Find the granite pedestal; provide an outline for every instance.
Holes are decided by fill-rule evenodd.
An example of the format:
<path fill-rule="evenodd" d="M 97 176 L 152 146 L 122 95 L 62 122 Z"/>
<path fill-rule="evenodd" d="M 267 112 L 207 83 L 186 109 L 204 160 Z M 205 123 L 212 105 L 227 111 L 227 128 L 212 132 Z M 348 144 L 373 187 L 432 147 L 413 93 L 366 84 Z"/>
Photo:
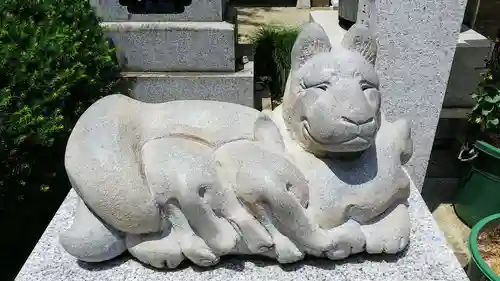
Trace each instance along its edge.
<path fill-rule="evenodd" d="M 200 23 L 186 22 L 106 22 L 103 25 L 107 35 L 118 47 L 117 54 L 121 64 L 126 71 L 157 71 L 174 72 L 178 71 L 205 72 L 217 71 L 222 72 L 235 72 L 235 36 L 234 25 L 226 22 L 206 22 Z"/>
<path fill-rule="evenodd" d="M 202 73 L 192 72 L 129 72 L 122 74 L 125 79 L 133 79 L 132 89 L 129 95 L 134 98 L 141 101 L 151 103 L 160 103 L 167 100 L 194 99 L 224 101 L 254 107 L 254 98 L 253 87 L 254 83 L 253 74 L 253 63 L 251 62 L 245 65 L 244 69 L 237 72 L 230 73 L 226 72 L 206 72 Z"/>
<path fill-rule="evenodd" d="M 294 264 L 279 265 L 274 261 L 241 257 L 237 259 L 225 258 L 214 268 L 198 268 L 189 263 L 177 270 L 161 271 L 141 265 L 127 254 L 109 262 L 96 265 L 80 262 L 65 252 L 58 242 L 58 234 L 71 225 L 76 201 L 76 194 L 72 190 L 58 211 L 15 280 L 20 281 L 51 281 L 60 280 L 83 281 L 133 281 L 156 281 L 160 280 L 185 281 L 232 280 L 259 281 L 270 280 L 279 281 L 283 280 L 310 281 L 329 280 L 344 281 L 359 281 L 374 280 L 378 281 L 395 280 L 415 280 L 467 281 L 468 279 L 436 224 L 417 189 L 412 185 L 409 206 L 412 229 L 408 249 L 397 256 L 387 255 L 373 256 L 361 255 L 337 262 L 326 259 L 307 259 Z"/>

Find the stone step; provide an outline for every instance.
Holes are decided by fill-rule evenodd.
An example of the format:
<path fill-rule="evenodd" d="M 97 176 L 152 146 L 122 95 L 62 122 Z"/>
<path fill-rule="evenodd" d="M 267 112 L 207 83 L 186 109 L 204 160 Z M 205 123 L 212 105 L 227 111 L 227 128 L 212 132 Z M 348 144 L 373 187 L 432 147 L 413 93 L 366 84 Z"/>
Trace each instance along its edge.
<path fill-rule="evenodd" d="M 214 100 L 235 103 L 251 107 L 254 107 L 254 100 L 253 62 L 248 62 L 245 66 L 243 70 L 232 73 L 187 72 L 126 72 L 121 75 L 130 81 L 129 91 L 129 95 L 134 98 L 141 101 L 151 103 L 160 103 L 175 100 L 185 99 L 188 100 Z"/>
<path fill-rule="evenodd" d="M 93 7 L 97 16 L 104 21 L 223 21 L 225 9 L 227 5 L 228 0 L 181 0 L 176 2 L 186 2 L 175 7 L 172 0 L 163 1 L 161 6 L 156 5 L 154 6 L 150 4 L 157 1 L 145 0 L 140 1 L 136 0 L 90 0 L 90 3 Z M 123 5 L 120 2 L 136 3 L 143 2 L 138 5 Z M 152 14 L 152 11 L 157 12 Z"/>
<path fill-rule="evenodd" d="M 102 22 L 106 34 L 117 48 L 117 54 L 120 62 L 126 71 L 191 71 L 195 72 L 206 71 L 235 72 L 235 41 L 236 37 L 234 25 L 226 22 Z"/>

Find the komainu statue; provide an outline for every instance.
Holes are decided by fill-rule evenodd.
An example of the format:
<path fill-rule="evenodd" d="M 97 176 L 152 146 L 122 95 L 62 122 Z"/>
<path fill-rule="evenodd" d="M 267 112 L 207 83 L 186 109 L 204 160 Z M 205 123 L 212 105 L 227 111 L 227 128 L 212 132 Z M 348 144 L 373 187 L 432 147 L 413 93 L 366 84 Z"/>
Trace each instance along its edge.
<path fill-rule="evenodd" d="M 111 259 L 127 251 L 140 261 L 159 268 L 176 268 L 185 258 L 200 266 L 215 265 L 223 254 L 256 254 L 273 258 L 282 263 L 295 262 L 308 255 L 338 260 L 360 252 L 393 254 L 404 249 L 409 242 L 410 224 L 407 205 L 411 181 L 402 167 L 412 155 L 411 129 L 404 120 L 388 123 L 380 109 L 381 101 L 378 77 L 374 67 L 377 49 L 376 41 L 367 25 L 358 23 L 347 32 L 340 46 L 331 46 L 323 29 L 314 22 L 304 26 L 292 50 L 292 66 L 283 103 L 272 112 L 262 112 L 236 104 L 212 101 L 181 100 L 157 104 L 146 104 L 122 95 L 110 95 L 96 102 L 79 119 L 68 141 L 65 159 L 65 166 L 73 187 L 80 197 L 72 227 L 61 234 L 60 241 L 65 250 L 78 259 L 89 262 L 98 262 Z"/>

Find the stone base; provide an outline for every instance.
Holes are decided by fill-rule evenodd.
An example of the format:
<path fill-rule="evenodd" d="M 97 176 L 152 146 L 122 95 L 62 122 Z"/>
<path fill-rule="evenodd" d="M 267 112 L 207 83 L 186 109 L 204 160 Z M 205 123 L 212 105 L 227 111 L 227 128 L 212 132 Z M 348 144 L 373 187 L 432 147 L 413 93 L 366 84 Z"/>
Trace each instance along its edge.
<path fill-rule="evenodd" d="M 234 25 L 226 22 L 105 22 L 101 24 L 107 37 L 111 39 L 117 48 L 117 56 L 126 71 L 212 71 L 235 72 L 235 30 Z"/>
<path fill-rule="evenodd" d="M 231 73 L 195 72 L 129 72 L 123 73 L 123 77 L 132 80 L 132 88 L 129 95 L 134 98 L 141 101 L 151 103 L 160 103 L 175 100 L 185 99 L 198 100 L 212 100 L 228 102 L 254 107 L 254 97 L 253 62 L 248 62 L 243 70 L 237 72 Z"/>
<path fill-rule="evenodd" d="M 408 249 L 397 256 L 387 255 L 372 256 L 366 255 L 356 255 L 344 261 L 337 262 L 326 259 L 309 259 L 289 265 L 280 265 L 273 261 L 247 257 L 235 258 L 224 258 L 218 266 L 206 269 L 195 267 L 188 263 L 179 269 L 170 271 L 159 271 L 142 265 L 128 255 L 100 264 L 90 264 L 78 261 L 63 250 L 58 241 L 58 236 L 61 231 L 68 228 L 73 220 L 76 198 L 75 191 L 71 191 L 51 222 L 18 275 L 15 281 L 70 280 L 122 281 L 131 280 L 151 281 L 164 280 L 181 281 L 216 280 L 224 281 L 235 280 L 263 280 L 284 281 L 294 280 L 298 281 L 341 280 L 357 281 L 374 280 L 380 281 L 389 280 L 432 280 L 467 281 L 468 279 L 454 255 L 416 188 L 412 185 L 412 193 L 409 201 L 412 230 Z"/>
<path fill-rule="evenodd" d="M 185 6 L 183 11 L 171 11 L 168 13 L 159 14 L 149 13 L 139 13 L 128 10 L 128 7 L 120 5 L 118 0 L 88 0 L 94 9 L 97 16 L 101 17 L 105 21 L 220 21 L 224 20 L 224 9 L 228 0 L 188 0 L 189 5 Z"/>

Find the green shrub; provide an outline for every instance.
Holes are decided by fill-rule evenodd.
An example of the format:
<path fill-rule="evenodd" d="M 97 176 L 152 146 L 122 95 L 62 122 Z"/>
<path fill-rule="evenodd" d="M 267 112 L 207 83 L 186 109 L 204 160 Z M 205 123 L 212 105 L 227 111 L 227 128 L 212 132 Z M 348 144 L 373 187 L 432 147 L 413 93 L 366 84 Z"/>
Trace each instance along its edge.
<path fill-rule="evenodd" d="M 484 133 L 493 133 L 497 134 L 500 133 L 500 40 L 497 38 L 492 50 L 490 59 L 486 61 L 487 70 L 482 75 L 483 77 L 472 97 L 476 103 L 471 113 L 469 121 L 479 128 L 480 131 Z"/>
<path fill-rule="evenodd" d="M 285 89 L 286 81 L 291 65 L 291 58 L 290 56 L 293 45 L 300 31 L 300 27 L 291 26 L 268 25 L 264 25 L 257 30 L 251 37 L 251 41 L 253 45 L 254 51 L 255 77 L 271 77 L 271 87 L 272 99 L 277 101 L 281 99 Z"/>
<path fill-rule="evenodd" d="M 2 0 L 0 5 L 0 158 L 2 162 L 0 169 L 0 195 L 16 194 L 21 198 L 25 193 L 45 191 L 49 188 L 55 177 L 64 176 L 63 159 L 65 144 L 71 130 L 81 113 L 95 100 L 110 93 L 118 78 L 119 70 L 114 50 L 109 45 L 87 0 Z M 0 201 L 0 211 L 4 202 L 13 199 L 8 197 Z"/>

